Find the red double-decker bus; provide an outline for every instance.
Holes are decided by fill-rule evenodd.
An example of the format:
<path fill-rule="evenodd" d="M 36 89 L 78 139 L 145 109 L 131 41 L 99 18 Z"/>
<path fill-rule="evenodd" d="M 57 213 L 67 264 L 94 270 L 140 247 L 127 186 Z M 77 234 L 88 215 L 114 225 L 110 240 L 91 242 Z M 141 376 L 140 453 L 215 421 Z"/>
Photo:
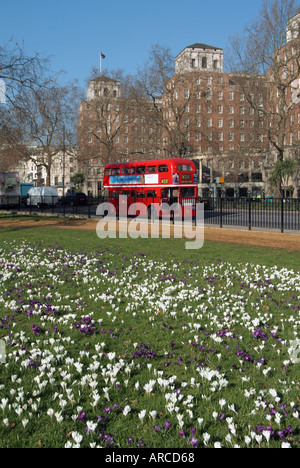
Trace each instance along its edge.
<path fill-rule="evenodd" d="M 103 188 L 108 191 L 108 201 L 114 205 L 117 214 L 123 214 L 127 213 L 130 206 L 138 203 L 140 215 L 151 217 L 151 209 L 155 204 L 156 208 L 155 218 L 163 214 L 158 212 L 157 205 L 167 204 L 170 205 L 177 203 L 185 207 L 184 212 L 185 216 L 193 216 L 198 196 L 198 182 L 196 166 L 193 162 L 187 159 L 177 158 L 172 159 L 153 160 L 110 164 L 106 166 L 104 171 Z M 123 196 L 121 206 L 119 200 L 121 196 Z"/>

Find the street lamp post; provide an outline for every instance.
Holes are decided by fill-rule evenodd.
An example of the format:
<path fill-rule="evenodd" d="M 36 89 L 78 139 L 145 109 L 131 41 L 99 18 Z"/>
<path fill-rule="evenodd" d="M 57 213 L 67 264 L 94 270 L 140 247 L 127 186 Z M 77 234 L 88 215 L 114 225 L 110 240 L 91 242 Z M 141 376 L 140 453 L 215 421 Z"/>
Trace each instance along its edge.
<path fill-rule="evenodd" d="M 63 121 L 63 180 L 62 178 L 63 186 L 63 198 L 65 195 L 65 125 Z"/>

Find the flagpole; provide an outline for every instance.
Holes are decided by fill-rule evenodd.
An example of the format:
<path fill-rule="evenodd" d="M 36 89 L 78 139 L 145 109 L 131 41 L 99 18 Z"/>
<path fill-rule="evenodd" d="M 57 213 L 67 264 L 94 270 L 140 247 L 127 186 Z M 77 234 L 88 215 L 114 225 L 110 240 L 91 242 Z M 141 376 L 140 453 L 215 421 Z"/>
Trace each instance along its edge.
<path fill-rule="evenodd" d="M 100 77 L 102 74 L 102 53 L 100 50 Z"/>

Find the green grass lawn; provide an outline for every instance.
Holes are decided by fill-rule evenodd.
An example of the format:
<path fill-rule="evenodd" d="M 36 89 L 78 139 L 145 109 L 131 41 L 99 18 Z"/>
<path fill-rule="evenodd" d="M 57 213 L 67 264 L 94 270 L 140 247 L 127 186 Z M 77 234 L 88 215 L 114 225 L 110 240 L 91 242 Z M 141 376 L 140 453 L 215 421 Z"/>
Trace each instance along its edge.
<path fill-rule="evenodd" d="M 45 228 L 37 221 L 37 228 L 0 230 L 0 282 L 2 294 L 0 300 L 0 343 L 5 362 L 0 363 L 0 447 L 46 447 L 182 448 L 211 447 L 298 447 L 300 442 L 299 425 L 299 394 L 300 376 L 298 363 L 300 302 L 299 254 L 279 250 L 206 242 L 202 250 L 184 250 L 184 239 L 98 239 L 95 232 Z"/>
<path fill-rule="evenodd" d="M 34 216 L 33 220 L 37 223 L 35 228 L 31 228 L 21 229 L 17 228 L 0 230 L 0 239 L 15 239 L 16 241 L 25 240 L 34 242 L 41 240 L 51 245 L 58 241 L 61 246 L 75 252 L 80 251 L 95 251 L 101 244 L 111 248 L 121 248 L 124 254 L 138 253 L 141 251 L 156 258 L 163 258 L 168 259 L 173 256 L 180 261 L 185 260 L 199 260 L 214 261 L 220 259 L 231 262 L 246 262 L 250 261 L 255 264 L 262 264 L 268 266 L 281 266 L 299 271 L 299 265 L 300 253 L 288 251 L 281 249 L 248 246 L 240 244 L 233 245 L 219 242 L 205 241 L 203 248 L 198 250 L 185 250 L 185 239 L 144 239 L 140 238 L 135 240 L 131 239 L 110 239 L 100 240 L 94 231 L 70 230 L 47 228 L 43 227 L 43 218 Z M 68 221 L 72 224 L 72 220 Z"/>

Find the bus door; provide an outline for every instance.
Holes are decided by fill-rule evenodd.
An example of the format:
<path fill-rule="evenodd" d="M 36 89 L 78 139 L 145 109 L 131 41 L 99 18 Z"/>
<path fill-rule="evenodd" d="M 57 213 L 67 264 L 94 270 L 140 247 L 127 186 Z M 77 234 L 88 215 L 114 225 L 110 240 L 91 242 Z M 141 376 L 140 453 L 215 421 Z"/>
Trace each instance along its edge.
<path fill-rule="evenodd" d="M 169 191 L 169 204 L 171 205 L 175 203 L 178 203 L 179 192 L 178 188 L 170 188 Z"/>
<path fill-rule="evenodd" d="M 161 191 L 161 202 L 170 206 L 170 207 L 175 205 L 175 213 L 173 208 L 171 212 L 171 218 L 174 214 L 175 217 L 181 216 L 181 210 L 179 206 L 177 206 L 177 205 L 179 201 L 179 193 L 178 188 L 166 188 L 162 190 Z M 170 209 L 164 213 L 162 209 L 162 215 L 167 215 L 170 213 Z"/>
<path fill-rule="evenodd" d="M 129 200 L 130 195 L 130 191 L 128 190 L 122 190 L 120 194 L 119 205 L 119 215 L 122 216 L 127 216 L 128 212 Z"/>
<path fill-rule="evenodd" d="M 185 187 L 180 189 L 180 201 L 182 205 L 184 217 L 187 218 L 191 218 L 196 215 L 195 214 L 196 205 L 195 188 L 193 187 Z"/>

